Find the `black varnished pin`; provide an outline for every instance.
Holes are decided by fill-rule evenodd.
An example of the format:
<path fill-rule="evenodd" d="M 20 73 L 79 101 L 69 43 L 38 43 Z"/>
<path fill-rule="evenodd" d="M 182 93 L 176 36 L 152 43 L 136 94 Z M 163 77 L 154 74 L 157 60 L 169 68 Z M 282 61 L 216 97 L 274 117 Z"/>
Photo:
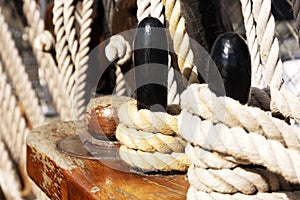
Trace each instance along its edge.
<path fill-rule="evenodd" d="M 240 103 L 245 104 L 248 102 L 249 95 L 251 84 L 251 64 L 250 55 L 247 44 L 243 38 L 239 34 L 230 32 L 229 33 L 225 33 L 219 36 L 212 47 L 211 56 L 217 67 L 220 73 L 224 83 L 226 94 L 226 96 L 230 97 L 239 101 Z"/>
<path fill-rule="evenodd" d="M 165 111 L 167 106 L 167 88 L 168 70 L 167 66 L 168 62 L 168 45 L 166 33 L 163 25 L 158 19 L 149 17 L 143 20 L 139 23 L 138 28 L 136 32 L 134 43 L 134 56 L 135 78 L 137 91 L 136 92 L 138 109 L 149 109 L 152 111 Z"/>

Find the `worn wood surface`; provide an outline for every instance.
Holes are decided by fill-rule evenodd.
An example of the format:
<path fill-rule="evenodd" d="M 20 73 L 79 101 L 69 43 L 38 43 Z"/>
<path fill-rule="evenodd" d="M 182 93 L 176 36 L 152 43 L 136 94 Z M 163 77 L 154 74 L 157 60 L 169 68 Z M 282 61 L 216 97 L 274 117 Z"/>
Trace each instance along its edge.
<path fill-rule="evenodd" d="M 41 127 L 31 132 L 27 139 L 27 170 L 29 175 L 46 194 L 52 199 L 119 199 L 181 199 L 185 199 L 188 185 L 184 175 L 174 174 L 176 175 L 149 175 L 125 172 L 110 168 L 99 161 L 94 160 L 80 159 L 63 154 L 58 151 L 55 144 L 61 139 L 67 136 L 75 134 L 75 124 L 72 122 L 57 122 L 52 124 Z"/>

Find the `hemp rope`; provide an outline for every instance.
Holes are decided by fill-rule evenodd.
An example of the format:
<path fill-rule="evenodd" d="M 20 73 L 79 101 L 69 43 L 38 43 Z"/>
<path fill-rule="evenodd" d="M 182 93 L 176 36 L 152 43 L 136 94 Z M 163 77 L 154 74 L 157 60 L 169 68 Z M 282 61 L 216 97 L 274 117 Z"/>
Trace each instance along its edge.
<path fill-rule="evenodd" d="M 246 31 L 247 39 L 249 47 L 253 65 L 252 70 L 252 75 L 256 77 L 252 78 L 254 81 L 253 86 L 261 87 L 265 87 L 269 85 L 279 89 L 281 87 L 282 79 L 282 75 L 283 71 L 281 59 L 279 57 L 279 45 L 278 40 L 275 36 L 275 21 L 273 16 L 271 12 L 271 0 L 240 0 L 242 5 L 242 11 L 244 18 L 244 22 Z M 260 57 L 260 65 L 258 62 L 257 53 Z M 256 25 L 255 27 L 254 22 Z"/>
<path fill-rule="evenodd" d="M 299 128 L 290 126 L 283 121 L 268 115 L 263 111 L 258 108 L 250 107 L 242 105 L 238 102 L 228 97 L 218 97 L 212 92 L 208 88 L 206 84 L 201 85 L 193 84 L 181 94 L 181 106 L 193 114 L 200 115 L 203 119 L 210 120 L 214 123 L 220 122 L 230 127 L 241 127 L 250 132 L 256 132 L 270 139 L 276 139 L 289 148 L 300 149 L 299 143 L 300 141 Z"/>
<path fill-rule="evenodd" d="M 179 171 L 186 171 L 189 165 L 189 162 L 186 157 L 184 153 L 179 153 L 173 152 L 169 154 L 165 154 L 158 152 L 151 153 L 138 150 L 129 149 L 124 145 L 122 145 L 119 150 L 119 154 L 122 160 L 126 161 L 125 162 L 133 167 L 141 169 L 143 172 L 164 171 L 170 171 L 174 170 Z"/>
<path fill-rule="evenodd" d="M 10 66 L 6 68 L 9 75 L 16 89 L 16 92 L 23 106 L 26 108 L 25 113 L 33 127 L 39 126 L 43 123 L 45 119 L 40 106 L 34 90 L 33 89 L 24 65 L 16 47 L 15 42 L 12 37 L 12 33 L 9 31 L 7 23 L 6 24 L 1 8 L 0 10 L 0 25 L 1 23 L 0 37 L 1 57 L 6 59 L 3 60 L 5 66 Z"/>
<path fill-rule="evenodd" d="M 215 97 L 213 93 L 200 92 L 208 89 L 206 85 L 191 85 L 182 95 L 182 106 L 183 110 L 179 116 L 178 120 L 179 132 L 189 143 L 186 148 L 186 152 L 187 156 L 192 163 L 189 169 L 188 176 L 191 186 L 187 195 L 188 199 L 195 199 L 206 196 L 211 198 L 221 199 L 221 197 L 231 199 L 237 198 L 235 196 L 241 195 L 246 199 L 260 199 L 261 192 L 276 191 L 282 189 L 293 190 L 293 186 L 281 178 L 275 175 L 268 180 L 266 175 L 255 169 L 251 168 L 251 170 L 238 168 L 238 164 L 243 165 L 251 163 L 264 166 L 271 172 L 282 175 L 285 179 L 292 183 L 299 185 L 300 176 L 298 158 L 300 155 L 299 151 L 295 149 L 299 149 L 299 142 L 296 142 L 295 146 L 289 146 L 293 149 L 285 148 L 284 145 L 275 140 L 282 140 L 279 138 L 267 139 L 258 133 L 252 132 L 248 133 L 240 127 L 229 128 L 223 124 L 219 124 L 213 125 L 212 121 L 202 121 L 203 115 L 198 116 L 192 115 L 200 113 L 198 107 L 208 102 L 199 101 L 200 97 L 205 94 L 206 98 L 210 97 L 215 107 L 207 106 L 207 110 L 215 109 L 219 110 L 219 102 L 228 104 L 227 97 Z M 274 199 L 280 194 L 284 196 L 285 192 L 265 194 L 269 197 L 267 198 Z M 226 157 L 217 157 L 213 152 L 220 153 L 219 156 L 224 155 L 233 156 L 233 160 Z M 293 193 L 294 199 L 300 197 L 299 191 Z M 238 193 L 229 196 L 221 193 Z M 189 106 L 193 100 L 196 107 Z M 244 196 L 240 193 L 251 194 L 250 196 Z M 227 112 L 231 111 L 226 107 Z M 266 189 L 266 184 L 270 186 Z M 192 100 L 188 99 L 187 97 L 194 99 Z M 240 114 L 244 112 L 240 110 Z M 216 119 L 215 123 L 219 123 Z M 240 107 L 235 109 L 241 109 Z M 191 97 L 192 92 L 194 93 Z"/>
<path fill-rule="evenodd" d="M 177 117 L 163 112 L 152 112 L 146 109 L 137 110 L 137 105 L 135 99 L 123 104 L 119 109 L 118 114 L 120 122 L 116 131 L 116 136 L 122 145 L 119 151 L 121 159 L 133 167 L 138 168 L 144 171 L 166 171 L 175 170 L 184 171 L 188 168 L 189 163 L 184 152 L 185 142 L 180 138 L 176 136 L 177 131 Z"/>
<path fill-rule="evenodd" d="M 192 65 L 194 56 L 191 47 L 190 49 L 189 37 L 185 29 L 185 20 L 181 13 L 181 8 L 179 0 L 162 0 L 163 4 L 165 7 L 165 16 L 168 22 L 168 27 L 167 27 L 170 31 L 171 38 L 173 42 L 174 51 L 178 56 L 178 64 L 180 71 L 189 83 L 194 83 L 198 80 L 197 75 L 198 73 L 196 67 Z M 191 73 L 186 73 L 184 70 L 191 71 Z"/>
<path fill-rule="evenodd" d="M 94 0 L 84 0 L 82 4 L 82 22 L 80 27 L 79 42 L 79 48 L 76 68 L 75 75 L 76 79 L 75 84 L 76 92 L 74 95 L 75 103 L 77 111 L 77 118 L 80 119 L 84 119 L 84 115 L 86 107 L 85 97 L 86 93 L 88 63 L 90 48 L 89 49 L 89 44 L 91 40 L 90 35 L 92 30 L 91 28 L 93 8 Z"/>
<path fill-rule="evenodd" d="M 178 133 L 177 122 L 177 117 L 168 114 L 163 112 L 152 112 L 146 109 L 137 110 L 137 106 L 136 101 L 128 101 L 119 108 L 118 116 L 121 123 L 128 127 L 147 132 L 155 133 L 159 132 L 165 135 L 173 135 L 174 133 Z"/>
<path fill-rule="evenodd" d="M 166 135 L 159 133 L 151 133 L 126 127 L 124 124 L 120 124 L 117 128 L 116 132 L 116 136 L 120 143 L 131 149 L 138 149 L 145 152 L 154 152 L 167 153 L 176 152 L 180 153 L 185 151 L 184 150 L 186 143 L 179 137 Z"/>
<path fill-rule="evenodd" d="M 25 16 L 29 24 L 28 31 L 29 37 L 29 41 L 33 48 L 33 52 L 35 56 L 46 81 L 53 100 L 55 106 L 60 115 L 61 119 L 67 120 L 72 118 L 71 115 L 71 109 L 65 94 L 66 94 L 65 88 L 61 84 L 62 78 L 52 57 L 51 56 L 40 51 L 40 47 L 35 44 L 39 44 L 38 40 L 40 40 L 39 36 L 44 34 L 44 23 L 40 17 L 40 11 L 36 1 L 32 0 L 24 0 L 23 8 Z M 51 38 L 55 38 L 52 35 Z"/>

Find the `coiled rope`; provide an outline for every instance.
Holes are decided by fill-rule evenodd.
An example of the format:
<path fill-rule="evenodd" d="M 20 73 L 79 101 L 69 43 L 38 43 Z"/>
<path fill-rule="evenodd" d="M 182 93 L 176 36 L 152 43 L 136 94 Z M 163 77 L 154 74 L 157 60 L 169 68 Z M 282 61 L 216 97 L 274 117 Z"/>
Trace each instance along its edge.
<path fill-rule="evenodd" d="M 163 154 L 182 150 L 183 143 L 178 139 L 178 134 L 184 138 L 187 142 L 185 153 L 190 162 L 188 173 L 188 178 L 191 185 L 187 195 L 188 199 L 300 199 L 299 185 L 300 175 L 299 166 L 300 146 L 299 129 L 273 117 L 264 111 L 278 112 L 285 116 L 299 121 L 298 109 L 300 100 L 294 95 L 280 88 L 282 81 L 282 65 L 279 55 L 278 41 L 274 33 L 275 24 L 274 19 L 270 11 L 271 1 L 241 0 L 248 42 L 252 58 L 253 86 L 265 89 L 252 88 L 252 98 L 249 105 L 262 107 L 265 111 L 244 105 L 228 97 L 218 97 L 208 89 L 207 85 L 193 84 L 186 89 L 181 96 L 181 106 L 182 110 L 179 116 L 174 118 L 178 121 L 178 127 L 173 124 L 167 130 L 173 130 L 171 135 L 166 135 L 156 128 L 164 125 L 151 111 L 137 110 L 134 103 L 123 105 L 119 111 L 120 124 L 117 129 L 117 137 L 121 144 L 120 155 L 126 162 L 132 166 L 147 170 L 163 170 L 168 169 L 161 160 L 153 158 L 153 154 Z M 169 29 L 180 32 L 180 36 L 173 34 L 175 52 L 180 55 L 185 55 L 178 59 L 179 68 L 183 74 L 185 69 L 193 70 L 193 66 L 188 64 L 187 60 L 192 61 L 193 53 L 187 40 L 188 36 L 185 30 L 185 23 L 181 13 L 180 2 L 175 0 L 163 0 L 167 20 L 169 24 Z M 138 13 L 138 18 L 149 16 L 149 2 L 138 2 L 138 6 L 142 9 Z M 146 119 L 141 113 L 147 112 Z M 156 165 L 161 167 L 155 168 Z"/>
<path fill-rule="evenodd" d="M 225 198 L 230 198 L 227 194 L 234 194 L 232 200 L 240 192 L 245 199 L 255 199 L 262 192 L 277 192 L 283 189 L 288 184 L 292 190 L 294 184 L 299 185 L 300 176 L 297 156 L 300 156 L 299 135 L 299 128 L 289 126 L 283 122 L 265 114 L 259 109 L 241 105 L 236 101 L 227 97 L 217 97 L 208 89 L 207 85 L 194 85 L 189 86 L 183 93 L 181 97 L 181 106 L 183 110 L 178 118 L 179 134 L 190 143 L 186 146 L 186 153 L 192 163 L 188 173 L 188 177 L 191 184 L 188 196 L 192 199 L 203 197 L 204 193 L 214 199 L 215 192 L 217 192 L 216 199 Z M 275 129 L 279 128 L 277 123 L 279 123 L 290 131 L 281 129 L 277 134 Z M 266 173 L 273 174 L 272 179 L 266 179 Z M 278 194 L 269 193 L 270 198 L 277 198 Z M 249 116 L 248 123 L 246 119 L 242 119 L 247 112 Z M 250 163 L 256 165 L 257 169 L 252 167 L 246 168 Z M 260 166 L 265 167 L 269 172 L 263 171 Z M 276 124 L 267 125 L 269 120 Z M 299 192 L 295 192 L 296 197 L 299 198 Z M 205 100 L 205 94 L 210 100 Z M 239 114 L 234 112 L 240 109 Z M 269 133 L 268 129 L 274 129 Z M 277 187 L 272 186 L 277 183 Z M 284 177 L 281 181 L 280 176 Z"/>
<path fill-rule="evenodd" d="M 138 110 L 137 109 L 136 101 L 132 100 L 122 105 L 119 109 L 118 114 L 120 122 L 116 131 L 116 136 L 122 145 L 119 151 L 120 158 L 133 167 L 141 170 L 145 172 L 152 171 L 169 171 L 173 170 L 184 171 L 188 168 L 189 162 L 184 153 L 185 142 L 180 137 L 176 137 L 177 131 L 177 117 L 161 112 L 152 112 L 146 109 Z"/>

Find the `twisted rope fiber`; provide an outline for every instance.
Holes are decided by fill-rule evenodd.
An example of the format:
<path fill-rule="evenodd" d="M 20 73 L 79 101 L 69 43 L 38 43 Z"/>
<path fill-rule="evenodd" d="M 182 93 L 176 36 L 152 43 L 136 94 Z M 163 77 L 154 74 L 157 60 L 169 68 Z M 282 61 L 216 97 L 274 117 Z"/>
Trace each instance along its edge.
<path fill-rule="evenodd" d="M 214 123 L 218 123 L 220 122 L 230 127 L 241 127 L 250 132 L 256 132 L 268 138 L 280 141 L 284 146 L 298 150 L 300 149 L 299 144 L 300 139 L 299 128 L 290 126 L 283 121 L 273 117 L 258 108 L 250 107 L 242 105 L 238 102 L 228 97 L 216 97 L 216 95 L 210 91 L 206 84 L 201 85 L 193 84 L 181 94 L 181 106 L 193 114 L 200 115 L 203 119 L 210 120 Z"/>
<path fill-rule="evenodd" d="M 75 83 L 76 93 L 74 94 L 75 104 L 77 111 L 77 118 L 80 119 L 84 119 L 84 114 L 86 107 L 85 97 L 86 93 L 87 76 L 89 53 L 90 51 L 89 46 L 90 40 L 91 42 L 90 34 L 92 30 L 91 28 L 93 8 L 94 0 L 84 0 L 82 4 L 82 23 L 80 27 L 79 46 L 79 48 L 77 60 L 77 65 L 75 75 L 76 79 Z"/>
<path fill-rule="evenodd" d="M 254 74 L 255 78 L 253 78 L 258 87 L 268 85 L 272 86 L 276 88 L 280 88 L 282 81 L 282 75 L 283 71 L 281 59 L 279 57 L 279 45 L 278 40 L 275 36 L 275 21 L 273 16 L 271 13 L 271 0 L 241 0 L 243 14 L 244 16 L 244 22 L 253 65 L 252 73 Z M 260 57 L 261 66 L 258 64 L 257 55 L 258 53 Z M 260 76 L 262 76 L 262 84 L 260 84 Z M 260 75 L 260 71 L 262 71 L 262 75 Z M 254 24 L 255 21 L 256 27 Z"/>
<path fill-rule="evenodd" d="M 200 148 L 199 146 L 193 146 L 188 143 L 186 150 L 187 157 L 194 162 L 192 164 L 189 168 L 188 175 L 190 184 L 195 188 L 204 192 L 215 192 L 232 194 L 237 192 L 245 194 L 256 194 L 256 192 L 274 192 L 282 190 L 287 191 L 292 191 L 295 187 L 281 177 L 261 167 L 247 167 L 245 161 L 234 160 L 234 158 L 219 155 L 215 152 L 210 152 Z M 201 160 L 200 164 L 193 161 Z M 244 166 L 242 168 L 238 165 Z M 206 165 L 203 165 L 204 161 Z M 201 159 L 200 156 L 202 152 Z"/>
<path fill-rule="evenodd" d="M 22 199 L 20 190 L 21 186 L 16 173 L 13 167 L 12 161 L 10 160 L 9 155 L 5 147 L 5 146 L 0 137 L 0 149 L 1 153 L 0 162 L 0 184 L 6 198 L 11 199 L 15 199 L 17 200 Z"/>
<path fill-rule="evenodd" d="M 0 35 L 1 55 L 3 59 L 4 63 L 7 67 L 7 71 L 12 80 L 13 83 L 16 88 L 16 92 L 22 104 L 26 108 L 25 112 L 27 117 L 34 127 L 41 125 L 44 121 L 44 116 L 41 111 L 41 108 L 38 102 L 38 100 L 33 89 L 27 73 L 26 72 L 20 56 L 17 49 L 14 41 L 12 37 L 12 33 L 9 31 L 7 23 L 6 24 L 1 8 L 0 11 L 0 20 L 1 28 Z"/>
<path fill-rule="evenodd" d="M 257 89 L 259 88 L 252 88 L 251 97 L 251 99 L 249 103 L 250 106 L 255 106 L 259 107 L 264 109 L 262 110 L 268 110 L 273 112 L 271 113 L 276 113 L 278 112 L 284 115 L 284 117 L 289 118 L 295 119 L 299 124 L 300 120 L 300 112 L 299 114 L 300 106 L 300 102 L 299 97 L 288 91 L 283 89 L 279 90 L 275 88 L 271 87 L 272 88 Z"/>
<path fill-rule="evenodd" d="M 183 16 L 181 14 L 181 10 L 180 1 L 178 0 L 162 0 L 163 4 L 165 7 L 165 16 L 168 22 L 169 22 L 168 27 L 171 33 L 171 37 L 173 42 L 173 47 L 175 52 L 178 56 L 178 65 L 181 73 L 185 76 L 186 80 L 190 83 L 195 82 L 195 80 L 199 80 L 196 78 L 198 73 L 196 67 L 192 65 L 194 56 L 192 49 L 190 47 L 189 37 L 186 31 L 185 30 L 185 20 Z M 190 73 L 183 73 L 185 70 L 190 71 L 192 72 Z"/>
<path fill-rule="evenodd" d="M 72 88 L 74 83 L 74 79 L 72 76 L 72 74 L 75 68 L 74 63 L 72 63 L 71 58 L 68 47 L 68 43 L 66 35 L 64 25 L 65 27 L 64 20 L 64 1 L 59 0 L 55 0 L 54 2 L 53 13 L 53 19 L 54 29 L 56 40 L 55 51 L 56 49 L 56 59 L 58 64 L 58 68 L 60 72 L 62 80 L 62 86 L 67 89 L 66 90 L 65 94 L 67 103 L 71 106 L 72 100 Z"/>
<path fill-rule="evenodd" d="M 271 140 L 267 140 L 262 136 L 255 133 L 246 133 L 243 129 L 237 128 L 232 128 L 230 129 L 222 124 L 214 125 L 208 121 L 201 121 L 201 119 L 195 116 L 188 117 L 187 114 L 183 114 L 182 119 L 191 119 L 194 126 L 196 122 L 199 128 L 195 135 L 191 136 L 191 131 L 186 127 L 180 128 L 180 132 L 187 141 L 204 149 L 208 149 L 227 155 L 231 155 L 238 159 L 244 159 L 248 160 L 252 163 L 265 166 L 269 170 L 274 173 L 282 174 L 284 178 L 292 183 L 299 184 L 299 160 L 297 160 L 299 156 L 299 151 L 284 148 L 281 144 L 276 141 Z M 263 177 L 254 177 L 255 174 L 246 171 L 239 168 L 215 170 L 211 169 L 207 170 L 199 168 L 193 171 L 192 165 L 189 170 L 189 180 L 192 186 L 198 190 L 205 192 L 235 193 L 239 192 L 247 194 L 255 194 L 256 191 L 263 192 L 268 192 L 269 190 Z M 206 144 L 206 141 L 208 134 L 220 134 L 217 142 L 213 144 Z M 195 178 L 196 174 L 199 178 Z"/>
<path fill-rule="evenodd" d="M 24 118 L 22 115 L 15 96 L 13 95 L 11 87 L 7 82 L 7 78 L 4 73 L 0 73 L 0 90 L 1 88 L 0 101 L 1 102 L 0 111 L 1 121 L 2 133 L 1 137 L 3 138 L 2 140 L 6 143 L 8 148 L 12 151 L 12 155 L 14 159 L 18 163 L 25 160 L 26 155 L 24 150 L 26 142 L 25 141 L 27 135 L 29 131 L 26 126 L 26 123 Z M 26 163 L 21 163 L 24 164 Z"/>
<path fill-rule="evenodd" d="M 238 126 L 244 127 L 240 125 L 233 125 L 234 129 L 226 127 L 226 120 L 221 121 L 217 114 L 213 114 L 214 119 L 208 118 L 213 121 L 202 120 L 206 114 L 203 110 L 210 112 L 218 111 L 221 107 L 217 103 L 231 104 L 226 97 L 217 97 L 212 93 L 201 92 L 201 90 L 208 90 L 207 85 L 195 85 L 190 86 L 182 95 L 182 100 L 181 105 L 183 109 L 178 118 L 179 134 L 190 143 L 186 148 L 186 153 L 188 158 L 192 163 L 187 174 L 191 185 L 187 195 L 187 199 L 197 199 L 201 198 L 210 199 L 233 199 L 237 198 L 250 199 L 259 199 L 263 198 L 274 199 L 278 199 L 281 195 L 283 199 L 298 199 L 300 196 L 299 190 L 292 193 L 286 192 L 278 192 L 280 189 L 287 190 L 293 190 L 291 183 L 299 185 L 300 176 L 299 167 L 299 141 L 292 145 L 287 145 L 288 143 L 283 143 L 280 137 L 268 139 L 263 136 L 257 131 L 246 131 Z M 254 169 L 240 168 L 239 165 L 247 165 L 251 163 L 266 167 L 270 172 L 260 169 Z M 209 101 L 200 101 L 204 98 L 203 94 L 215 107 L 198 108 Z M 244 113 L 241 105 L 236 104 L 235 107 L 239 111 L 239 115 L 230 113 L 225 115 L 230 115 L 238 117 Z M 281 174 L 289 183 L 274 174 Z M 231 112 L 230 106 L 222 109 Z M 197 106 L 187 106 L 193 103 Z M 254 112 L 263 112 L 258 109 Z M 277 193 L 264 193 L 266 192 L 275 192 Z M 193 100 L 189 101 L 187 97 Z M 212 122 L 217 123 L 215 126 Z M 285 144 L 288 148 L 284 147 Z M 296 132 L 291 135 L 298 133 Z"/>
<path fill-rule="evenodd" d="M 116 131 L 116 136 L 122 145 L 119 152 L 121 158 L 127 163 L 132 166 L 143 170 L 144 171 L 166 171 L 175 170 L 184 171 L 188 168 L 189 162 L 184 153 L 185 142 L 180 137 L 176 136 L 177 130 L 177 117 L 163 112 L 152 112 L 145 109 L 137 110 L 136 100 L 132 100 L 122 105 L 119 109 L 118 114 L 120 122 Z"/>
<path fill-rule="evenodd" d="M 249 48 L 251 59 L 251 69 L 252 75 L 251 82 L 252 86 L 262 88 L 263 86 L 263 74 L 262 69 L 263 67 L 260 61 L 260 58 L 259 47 L 256 35 L 256 27 L 254 23 L 254 20 L 252 12 L 252 1 L 250 0 L 240 0 L 242 8 L 242 12 L 244 19 L 244 24 L 246 32 L 248 48 Z"/>
<path fill-rule="evenodd" d="M 214 192 L 212 193 L 207 193 L 196 190 L 192 185 L 188 190 L 187 197 L 187 199 L 196 200 L 203 200 L 201 199 L 210 200 L 242 200 L 240 199 L 247 200 L 294 200 L 298 200 L 300 196 L 300 192 L 283 192 L 263 193 L 258 193 L 255 195 L 248 195 L 237 193 L 232 195 L 228 194 L 222 194 Z"/>
<path fill-rule="evenodd" d="M 48 33 L 44 33 L 44 24 L 40 17 L 40 13 L 39 8 L 36 1 L 32 0 L 24 0 L 23 9 L 26 17 L 29 24 L 28 31 L 29 37 L 29 41 L 32 46 L 34 55 L 37 59 L 38 64 L 44 75 L 50 92 L 52 96 L 53 101 L 57 110 L 60 114 L 61 118 L 65 120 L 71 119 L 71 109 L 65 94 L 66 94 L 65 88 L 61 85 L 62 77 L 58 70 L 56 65 L 54 61 L 51 56 L 40 51 L 41 47 L 39 47 L 42 35 L 46 34 Z M 50 34 L 52 39 L 54 40 L 54 36 Z M 55 42 L 53 41 L 53 46 Z"/>
<path fill-rule="evenodd" d="M 163 3 L 160 1 L 162 0 L 137 0 L 137 7 L 138 5 L 137 16 L 138 22 L 140 22 L 145 18 L 151 16 L 151 17 L 159 19 L 162 24 L 164 24 L 164 18 L 163 7 Z"/>

